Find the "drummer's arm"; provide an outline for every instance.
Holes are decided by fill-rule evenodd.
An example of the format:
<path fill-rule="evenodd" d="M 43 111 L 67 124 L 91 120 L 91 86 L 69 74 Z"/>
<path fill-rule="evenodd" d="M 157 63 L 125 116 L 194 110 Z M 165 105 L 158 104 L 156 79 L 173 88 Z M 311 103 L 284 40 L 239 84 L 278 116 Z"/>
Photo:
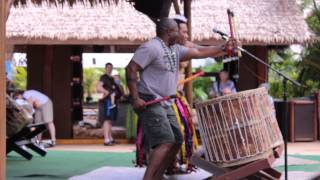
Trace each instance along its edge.
<path fill-rule="evenodd" d="M 139 98 L 137 86 L 138 78 L 138 71 L 139 73 L 142 69 L 139 65 L 132 60 L 131 60 L 126 68 L 125 67 L 126 73 L 126 78 L 127 82 L 131 97 L 132 97 L 133 103 L 133 107 L 136 108 L 141 108 L 143 107 L 145 102 L 141 99 Z"/>
<path fill-rule="evenodd" d="M 193 48 L 189 48 L 184 56 L 181 60 L 182 61 L 187 61 L 191 59 L 198 59 L 210 57 L 216 57 L 224 55 L 227 55 L 226 50 L 231 50 L 238 46 L 238 42 L 234 39 L 231 39 L 231 38 L 226 42 L 224 42 L 217 46 L 211 46 L 207 47 L 201 46 L 200 47 L 194 46 Z"/>
<path fill-rule="evenodd" d="M 224 44 L 224 43 L 214 46 L 204 46 L 196 44 L 190 41 L 186 41 L 185 46 L 191 48 L 195 48 L 199 50 L 200 51 L 202 51 L 202 49 L 210 47 L 214 47 L 223 46 Z M 224 52 L 221 52 L 213 56 L 212 57 L 212 58 L 226 55 L 227 54 L 223 51 Z"/>
<path fill-rule="evenodd" d="M 217 57 L 222 55 L 225 54 L 225 46 L 224 44 L 219 46 L 200 47 L 193 48 L 189 48 L 185 55 L 181 60 L 182 61 L 187 61 L 193 59 L 198 59 L 210 57 Z"/>

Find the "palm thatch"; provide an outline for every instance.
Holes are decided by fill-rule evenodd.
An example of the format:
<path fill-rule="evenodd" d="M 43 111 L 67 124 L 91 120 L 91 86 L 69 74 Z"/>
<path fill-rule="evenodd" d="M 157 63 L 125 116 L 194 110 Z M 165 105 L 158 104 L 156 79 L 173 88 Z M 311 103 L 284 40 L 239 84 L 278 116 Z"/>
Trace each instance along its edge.
<path fill-rule="evenodd" d="M 20 5 L 25 5 L 29 3 L 30 2 L 33 4 L 35 4 L 40 5 L 44 3 L 53 5 L 57 6 L 59 5 L 63 5 L 68 4 L 66 5 L 72 6 L 77 3 L 84 3 L 88 2 L 92 5 L 100 4 L 111 3 L 117 3 L 120 1 L 118 0 L 33 0 L 29 1 L 28 3 L 28 0 L 13 0 L 13 3 L 15 6 Z M 133 0 L 134 3 L 135 0 Z"/>
<path fill-rule="evenodd" d="M 135 8 L 137 10 L 147 15 L 151 18 L 153 19 L 157 19 L 163 17 L 168 17 L 169 12 L 171 4 L 171 0 L 122 0 L 125 1 L 130 2 Z M 100 4 L 105 4 L 116 3 L 116 4 L 121 0 L 30 0 L 31 3 L 40 5 L 44 3 L 45 3 L 57 6 L 61 5 L 63 6 L 66 4 L 72 7 L 74 4 L 79 3 L 88 3 L 92 6 Z M 20 5 L 24 5 L 28 4 L 26 0 L 13 0 L 13 3 L 15 6 Z"/>
<path fill-rule="evenodd" d="M 227 32 L 229 32 L 226 14 L 226 9 L 229 8 L 233 11 L 236 17 L 236 21 L 237 31 L 239 39 L 246 44 L 290 44 L 311 42 L 314 38 L 314 34 L 310 30 L 304 19 L 301 11 L 296 2 L 292 0 L 291 1 L 281 0 L 235 0 L 231 1 L 227 0 L 220 0 L 219 3 L 213 3 L 209 1 L 199 0 L 198 4 L 195 0 L 193 4 L 193 25 L 196 23 L 203 31 L 195 29 L 199 33 L 193 33 L 193 38 L 197 41 L 209 41 L 214 37 L 209 30 L 214 26 L 217 29 Z"/>
<path fill-rule="evenodd" d="M 51 6 L 47 3 L 43 3 L 39 5 L 30 2 L 23 6 L 19 5 L 11 9 L 10 15 L 7 24 L 7 35 L 9 43 L 22 44 L 139 44 L 155 36 L 155 25 L 148 17 L 135 10 L 133 6 L 127 2 L 119 0 L 116 4 L 110 1 L 109 4 L 99 4 L 92 6 L 90 2 L 75 3 L 72 7 L 66 6 Z M 258 45 L 283 45 L 299 43 L 308 43 L 314 41 L 315 36 L 309 29 L 304 19 L 301 11 L 295 1 L 267 0 L 198 0 L 192 2 L 192 40 L 202 44 L 212 44 L 221 38 L 212 32 L 213 27 L 229 33 L 229 30 L 226 9 L 229 8 L 235 12 L 238 37 L 243 44 Z M 172 16 L 174 12 L 172 7 L 170 14 Z"/>

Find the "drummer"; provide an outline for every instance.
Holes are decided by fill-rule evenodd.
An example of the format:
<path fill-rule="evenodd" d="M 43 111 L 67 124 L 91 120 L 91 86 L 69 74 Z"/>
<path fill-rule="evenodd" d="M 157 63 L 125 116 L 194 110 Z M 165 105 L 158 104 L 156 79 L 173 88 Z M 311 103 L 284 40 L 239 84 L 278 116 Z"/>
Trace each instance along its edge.
<path fill-rule="evenodd" d="M 149 41 L 141 45 L 137 50 L 126 68 L 126 76 L 131 95 L 133 102 L 133 106 L 137 112 L 146 136 L 148 143 L 152 148 L 149 163 L 144 176 L 144 180 L 161 179 L 165 171 L 175 158 L 183 139 L 173 110 L 171 107 L 171 101 L 144 107 L 145 102 L 158 98 L 175 94 L 177 89 L 179 62 L 190 60 L 193 58 L 202 58 L 216 56 L 219 54 L 225 54 L 226 48 L 231 48 L 236 47 L 236 43 L 233 39 L 216 47 L 194 48 L 189 48 L 175 44 L 178 33 L 178 28 L 177 23 L 173 20 L 168 18 L 164 18 L 157 23 L 156 30 L 157 36 Z M 140 80 L 138 84 L 138 74 L 139 73 Z"/>

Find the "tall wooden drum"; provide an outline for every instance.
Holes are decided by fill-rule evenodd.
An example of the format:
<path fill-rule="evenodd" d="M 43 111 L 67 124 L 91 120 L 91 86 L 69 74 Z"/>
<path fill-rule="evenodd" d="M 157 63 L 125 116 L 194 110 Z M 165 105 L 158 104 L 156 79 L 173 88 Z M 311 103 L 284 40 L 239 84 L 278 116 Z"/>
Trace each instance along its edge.
<path fill-rule="evenodd" d="M 201 139 L 205 150 L 206 159 L 222 167 L 236 166 L 267 157 L 271 153 L 273 148 L 283 144 L 283 140 L 275 115 L 274 108 L 270 105 L 267 92 L 265 88 L 260 88 L 224 96 L 196 104 L 196 108 L 198 116 Z"/>
<path fill-rule="evenodd" d="M 9 137 L 19 132 L 22 128 L 31 123 L 32 123 L 33 119 L 32 114 L 29 113 L 23 106 L 19 106 L 10 96 L 6 95 L 6 135 Z"/>

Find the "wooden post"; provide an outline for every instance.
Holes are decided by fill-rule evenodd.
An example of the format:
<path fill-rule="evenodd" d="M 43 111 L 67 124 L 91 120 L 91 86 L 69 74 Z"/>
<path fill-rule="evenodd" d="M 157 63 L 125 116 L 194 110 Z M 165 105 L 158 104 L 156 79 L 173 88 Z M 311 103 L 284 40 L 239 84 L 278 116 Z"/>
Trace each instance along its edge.
<path fill-rule="evenodd" d="M 4 0 L 2 1 L 6 1 L 6 7 L 7 7 L 5 11 L 6 15 L 5 16 L 6 21 L 7 20 L 9 16 L 10 9 L 13 3 L 13 0 Z"/>
<path fill-rule="evenodd" d="M 5 144 L 6 138 L 6 123 L 5 106 L 6 108 L 5 101 L 6 88 L 5 71 L 5 65 L 4 67 L 5 59 L 5 55 L 6 51 L 5 48 L 6 44 L 5 40 L 6 40 L 5 34 L 6 28 L 5 28 L 7 13 L 7 0 L 1 0 L 0 3 L 0 148 L 0 178 L 1 180 L 5 179 L 6 175 L 6 170 L 5 166 L 6 166 L 5 162 L 6 158 L 6 142 Z"/>
<path fill-rule="evenodd" d="M 45 56 L 43 66 L 43 93 L 50 97 L 52 96 L 52 74 L 53 68 L 52 70 L 53 58 L 53 46 L 48 45 L 48 46 L 45 47 Z"/>
<path fill-rule="evenodd" d="M 259 78 L 257 79 L 258 83 L 259 84 L 263 83 L 268 82 L 268 68 L 262 64 L 261 63 L 257 63 L 257 74 Z M 257 46 L 256 49 L 256 56 L 260 58 L 266 62 L 267 64 L 268 62 L 268 48 L 265 46 Z"/>
<path fill-rule="evenodd" d="M 184 0 L 184 14 L 185 16 L 188 20 L 187 27 L 188 25 L 188 30 L 189 40 L 191 40 L 192 39 L 191 34 L 192 36 L 191 21 L 191 0 Z M 186 82 L 185 88 L 186 96 L 187 100 L 191 106 L 191 108 L 193 103 L 192 88 L 192 82 L 188 82 L 187 84 Z M 186 77 L 190 77 L 192 74 L 192 63 L 190 60 L 188 66 L 186 69 Z"/>
<path fill-rule="evenodd" d="M 173 0 L 173 3 L 176 14 L 181 14 L 179 6 L 178 0 Z"/>

